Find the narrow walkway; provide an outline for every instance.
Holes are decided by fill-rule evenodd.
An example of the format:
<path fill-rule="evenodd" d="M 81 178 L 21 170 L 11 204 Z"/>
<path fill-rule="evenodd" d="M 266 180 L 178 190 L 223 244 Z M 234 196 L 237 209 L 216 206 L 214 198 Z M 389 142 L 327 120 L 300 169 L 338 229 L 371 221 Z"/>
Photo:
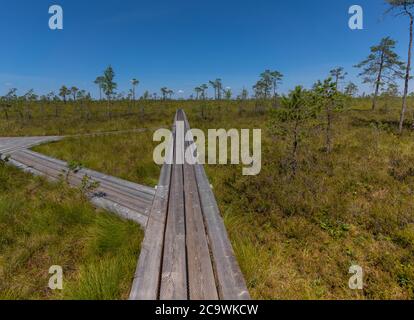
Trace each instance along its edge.
<path fill-rule="evenodd" d="M 184 150 L 191 147 L 193 157 L 189 163 L 195 163 L 196 150 L 193 141 L 185 141 L 184 136 L 190 129 L 185 113 L 180 109 L 176 115 L 173 128 L 173 136 L 166 157 L 168 161 L 164 164 L 154 201 L 150 214 L 133 285 L 130 296 L 130 300 L 219 300 L 246 300 L 250 298 L 244 279 L 237 262 L 213 193 L 203 167 L 197 164 L 192 165 L 184 161 Z"/>
<path fill-rule="evenodd" d="M 70 185 L 76 187 L 80 186 L 84 177 L 88 176 L 91 181 L 98 182 L 99 186 L 90 197 L 92 203 L 96 206 L 114 213 L 126 219 L 135 221 L 145 228 L 147 223 L 149 211 L 151 207 L 155 193 L 154 189 L 110 176 L 92 170 L 82 169 L 76 172 L 71 172 L 68 176 L 68 163 L 28 150 L 29 148 L 42 143 L 57 141 L 61 137 L 35 137 L 33 138 L 0 138 L 0 154 L 4 157 L 9 156 L 9 163 L 27 172 L 40 176 L 44 176 L 53 181 L 67 178 Z"/>

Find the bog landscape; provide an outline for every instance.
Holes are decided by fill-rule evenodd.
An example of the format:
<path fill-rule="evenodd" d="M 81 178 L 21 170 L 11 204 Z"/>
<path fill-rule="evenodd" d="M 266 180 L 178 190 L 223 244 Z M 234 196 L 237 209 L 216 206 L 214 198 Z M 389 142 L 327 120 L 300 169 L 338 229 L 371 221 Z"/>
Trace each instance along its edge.
<path fill-rule="evenodd" d="M 110 46 L 99 60 L 99 73 L 88 70 L 89 82 L 70 80 L 52 84 L 52 88 L 24 79 L 21 86 L 14 76 L 0 90 L 0 300 L 43 300 L 66 299 L 98 300 L 145 299 L 237 299 L 272 300 L 414 299 L 414 101 L 411 67 L 414 1 L 389 0 L 377 5 L 360 5 L 367 17 L 372 6 L 384 14 L 400 35 L 397 39 L 380 25 L 364 23 L 364 30 L 349 30 L 348 19 L 358 19 L 347 13 L 352 3 L 343 0 L 342 27 L 349 33 L 365 32 L 362 45 L 355 55 L 328 59 L 330 66 L 317 66 L 321 73 L 292 77 L 276 60 L 269 64 L 260 61 L 236 63 L 236 69 L 256 70 L 253 83 L 236 72 L 237 84 L 226 80 L 228 70 L 196 83 L 190 77 L 191 89 L 183 89 L 176 77 L 171 77 L 171 86 L 164 86 L 163 72 L 156 74 L 156 85 L 148 84 L 138 69 L 126 67 L 113 60 Z M 178 162 L 179 145 L 190 147 L 195 158 L 202 148 L 200 138 L 180 140 L 179 122 L 186 134 L 191 128 L 205 133 L 206 150 L 214 143 L 215 158 L 208 153 L 203 163 Z M 50 33 L 70 32 L 69 14 L 77 15 L 62 4 L 63 30 L 46 30 Z M 164 157 L 172 162 L 155 163 L 154 152 L 161 143 L 165 143 Z M 170 129 L 172 139 L 153 139 L 159 129 Z M 242 130 L 247 134 L 248 149 L 239 146 Z M 211 141 L 208 131 L 225 129 Z M 233 141 L 237 142 L 237 162 L 231 153 Z M 140 52 L 129 52 L 138 60 Z M 234 141 L 231 132 L 241 134 Z M 257 168 L 245 174 L 251 166 Z"/>

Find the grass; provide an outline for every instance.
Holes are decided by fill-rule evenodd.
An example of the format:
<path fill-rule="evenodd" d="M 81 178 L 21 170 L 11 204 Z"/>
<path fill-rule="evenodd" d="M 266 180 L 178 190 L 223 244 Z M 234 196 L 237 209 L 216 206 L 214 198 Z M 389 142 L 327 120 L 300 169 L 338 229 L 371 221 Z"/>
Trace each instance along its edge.
<path fill-rule="evenodd" d="M 115 135 L 105 135 L 93 137 L 72 137 L 59 142 L 39 146 L 34 148 L 34 150 L 68 162 L 73 161 L 80 163 L 85 167 L 116 176 L 123 179 L 140 183 L 144 185 L 155 186 L 158 182 L 158 178 L 160 174 L 160 168 L 154 163 L 152 154 L 156 144 L 152 142 L 152 131 L 149 130 L 144 132 Z"/>
<path fill-rule="evenodd" d="M 70 102 L 66 104 L 59 102 L 53 104 L 32 103 L 26 108 L 30 110 L 30 114 L 23 117 L 18 115 L 17 111 L 10 110 L 7 121 L 4 117 L 0 121 L 0 136 L 19 136 L 72 135 L 85 134 L 97 132 L 107 132 L 123 130 L 130 130 L 142 128 L 148 128 L 149 123 L 157 127 L 165 125 L 169 125 L 170 120 L 165 112 L 165 106 L 171 103 L 166 101 L 162 106 L 151 101 L 146 102 L 141 102 L 141 105 L 131 109 L 124 102 L 119 102 L 113 105 L 110 119 L 106 113 L 106 102 L 92 102 L 87 105 L 75 105 Z M 90 117 L 85 116 L 86 108 L 90 110 Z M 59 109 L 58 116 L 55 113 L 55 105 Z M 143 106 L 144 114 L 140 113 Z"/>
<path fill-rule="evenodd" d="M 407 129 L 401 137 L 396 132 L 400 101 L 382 101 L 378 111 L 371 111 L 369 100 L 353 100 L 345 111 L 336 115 L 334 123 L 334 151 L 328 155 L 324 150 L 323 118 L 308 124 L 299 147 L 299 170 L 293 178 L 289 168 L 290 135 L 280 136 L 270 125 L 270 113 L 256 113 L 252 103 L 244 104 L 244 110 L 240 115 L 237 102 L 207 102 L 205 116 L 201 117 L 201 104 L 192 102 L 170 102 L 148 112 L 145 122 L 147 127 L 170 126 L 177 107 L 185 108 L 192 128 L 262 128 L 263 171 L 257 177 L 242 177 L 240 166 L 207 166 L 207 171 L 214 189 L 235 252 L 253 298 L 260 299 L 414 299 L 414 293 L 414 156 L 414 134 Z M 46 146 L 39 146 L 36 150 L 64 159 L 81 161 L 85 166 L 141 183 L 153 185 L 160 173 L 147 154 L 154 147 L 149 145 L 150 132 L 112 136 L 72 138 Z M 365 274 L 365 290 L 355 291 L 348 289 L 349 269 L 354 263 L 363 267 Z M 93 265 L 98 269 L 103 266 Z"/>
<path fill-rule="evenodd" d="M 123 221 L 106 212 L 95 210 L 77 189 L 70 189 L 64 183 L 52 184 L 40 178 L 36 178 L 4 165 L 0 165 L 0 299 L 124 299 L 128 296 L 143 236 L 143 233 L 135 223 Z M 53 265 L 63 266 L 63 291 L 53 291 L 48 288 L 49 276 L 49 268 Z"/>

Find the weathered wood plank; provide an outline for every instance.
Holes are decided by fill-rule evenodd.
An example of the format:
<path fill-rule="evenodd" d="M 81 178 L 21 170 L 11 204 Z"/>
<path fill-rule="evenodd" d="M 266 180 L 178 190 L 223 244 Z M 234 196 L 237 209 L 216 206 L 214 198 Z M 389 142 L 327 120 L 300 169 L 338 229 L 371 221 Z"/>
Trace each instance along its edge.
<path fill-rule="evenodd" d="M 194 168 L 196 179 L 204 221 L 209 241 L 210 250 L 216 278 L 216 282 L 220 299 L 225 300 L 249 300 L 250 298 L 245 281 L 235 257 L 234 252 L 229 239 L 214 195 L 204 169 L 202 165 L 196 164 Z M 185 122 L 187 127 L 190 128 L 187 118 L 184 113 Z"/>
<path fill-rule="evenodd" d="M 147 198 L 151 203 L 155 194 L 155 189 L 124 180 L 114 177 L 107 175 L 85 168 L 81 169 L 78 173 L 83 176 L 86 174 L 92 178 L 101 182 L 105 182 L 109 185 L 114 185 L 117 190 L 124 189 L 127 193 L 136 195 L 141 198 Z M 34 157 L 40 158 L 44 160 L 61 166 L 67 169 L 67 163 L 63 161 L 48 157 L 44 155 L 28 150 L 22 150 L 21 152 L 28 154 Z"/>
<path fill-rule="evenodd" d="M 115 188 L 102 183 L 95 192 L 95 194 L 102 194 L 101 198 L 105 198 L 120 204 L 135 211 L 137 211 L 144 215 L 147 211 L 151 204 L 145 200 L 132 196 L 126 193 L 121 192 Z M 13 158 L 26 165 L 34 168 L 39 171 L 56 179 L 59 179 L 61 175 L 66 173 L 68 168 L 63 167 L 47 162 L 35 157 L 31 157 L 25 153 L 19 152 L 13 155 Z M 74 186 L 81 186 L 83 175 L 71 173 L 68 178 L 68 182 Z"/>
<path fill-rule="evenodd" d="M 139 213 L 139 212 L 126 207 L 125 206 L 112 201 L 108 199 L 102 198 L 92 197 L 90 201 L 97 207 L 101 208 L 114 213 L 119 216 L 127 220 L 134 221 L 139 224 L 145 229 L 148 221 L 148 216 L 147 218 L 148 212 L 146 215 Z"/>
<path fill-rule="evenodd" d="M 250 298 L 244 278 L 241 272 L 228 237 L 227 233 L 214 196 L 202 165 L 196 165 L 195 170 L 203 213 L 210 244 L 215 272 L 217 279 L 219 294 L 221 300 L 249 300 Z"/>
<path fill-rule="evenodd" d="M 144 228 L 145 228 L 148 219 L 147 216 L 140 213 L 131 209 L 125 207 L 108 199 L 98 198 L 91 198 L 91 201 L 96 207 L 104 209 L 114 213 L 122 218 L 133 221 L 139 224 Z M 28 166 L 13 159 L 10 159 L 8 163 L 11 165 L 16 167 L 25 172 L 31 173 L 36 176 L 41 176 L 46 178 L 52 181 L 59 181 L 55 178 Z"/>
<path fill-rule="evenodd" d="M 62 139 L 62 137 L 51 136 L 49 137 L 25 137 L 3 138 L 0 139 L 0 153 L 9 154 L 19 150 L 32 147 L 41 144 L 48 142 L 56 141 Z"/>
<path fill-rule="evenodd" d="M 189 296 L 190 300 L 217 300 L 218 296 L 213 269 L 208 245 L 208 241 L 205 228 L 200 204 L 200 200 L 195 179 L 194 166 L 186 164 L 184 166 L 184 187 L 186 215 L 186 228 L 187 232 L 186 237 L 188 259 L 187 257 L 188 270 Z"/>
<path fill-rule="evenodd" d="M 188 298 L 187 285 L 186 255 L 185 224 L 185 217 L 183 181 L 183 169 L 182 160 L 184 156 L 184 140 L 178 136 L 180 130 L 177 130 L 175 136 L 174 163 L 172 169 L 172 178 L 170 184 L 170 190 L 166 229 L 165 233 L 164 246 L 163 262 L 161 278 L 160 297 L 161 300 L 183 300 Z M 179 115 L 177 112 L 176 121 L 179 120 Z"/>
<path fill-rule="evenodd" d="M 167 221 L 164 244 L 164 249 L 162 273 L 161 281 L 160 296 L 160 300 L 184 300 L 188 298 L 187 291 L 186 251 L 185 228 L 185 219 L 183 189 L 183 166 L 174 164 L 173 169 Z"/>
<path fill-rule="evenodd" d="M 153 204 L 150 213 L 143 242 L 141 247 L 141 251 L 129 299 L 132 300 L 155 300 L 159 299 L 160 283 L 160 277 L 162 270 L 162 262 L 164 242 L 165 230 L 167 215 L 171 176 L 172 172 L 172 165 L 168 164 L 164 164 L 161 170 L 161 174 Z M 173 125 L 173 136 L 170 141 L 169 147 L 167 151 L 166 158 L 171 164 L 174 154 L 174 140 L 175 130 Z"/>

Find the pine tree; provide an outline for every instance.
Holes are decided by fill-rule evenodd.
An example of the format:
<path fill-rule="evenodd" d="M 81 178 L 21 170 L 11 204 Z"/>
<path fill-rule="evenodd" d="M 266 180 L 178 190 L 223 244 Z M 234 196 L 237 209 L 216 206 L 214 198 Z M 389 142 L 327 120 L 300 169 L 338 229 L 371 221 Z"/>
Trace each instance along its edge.
<path fill-rule="evenodd" d="M 394 51 L 396 43 L 393 39 L 387 37 L 382 39 L 380 43 L 376 46 L 371 47 L 371 53 L 366 59 L 354 67 L 363 69 L 359 76 L 363 77 L 363 82 L 365 83 L 372 84 L 375 88 L 372 106 L 373 111 L 376 108 L 378 95 L 380 91 L 386 83 L 393 82 L 397 77 L 403 77 L 404 63 L 399 60 L 399 56 Z"/>

